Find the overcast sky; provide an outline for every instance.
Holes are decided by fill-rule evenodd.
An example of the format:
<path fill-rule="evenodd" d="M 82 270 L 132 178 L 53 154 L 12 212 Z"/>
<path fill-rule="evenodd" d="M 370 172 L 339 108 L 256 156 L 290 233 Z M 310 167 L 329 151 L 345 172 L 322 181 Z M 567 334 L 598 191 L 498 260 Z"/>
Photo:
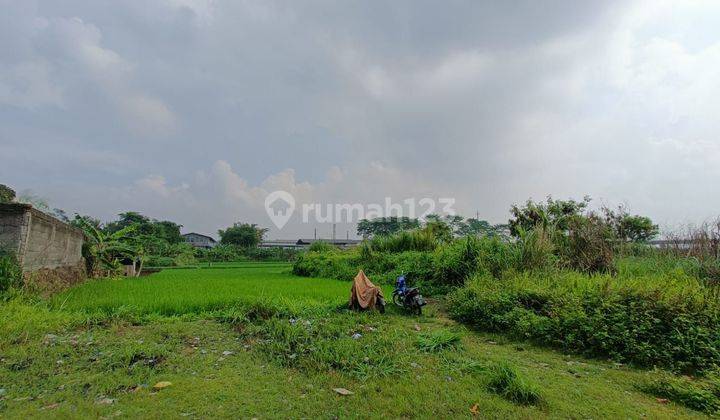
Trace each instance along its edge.
<path fill-rule="evenodd" d="M 506 221 L 510 204 L 530 199 L 593 196 L 597 204 L 627 203 L 632 211 L 648 215 L 667 227 L 720 215 L 720 1 L 399 1 L 275 1 L 151 0 L 124 1 L 0 0 L 0 182 L 45 197 L 52 206 L 109 220 L 120 211 L 133 210 L 183 224 L 185 230 L 211 234 L 237 220 L 272 226 L 263 208 L 266 194 L 277 189 L 291 192 L 300 202 L 383 202 L 384 198 L 455 197 L 458 212 L 498 222 Z M 273 230 L 270 237 L 312 236 L 314 226 L 326 237 L 330 226 L 304 225 L 297 216 L 281 231 Z M 344 237 L 349 227 L 341 225 L 337 234 Z"/>

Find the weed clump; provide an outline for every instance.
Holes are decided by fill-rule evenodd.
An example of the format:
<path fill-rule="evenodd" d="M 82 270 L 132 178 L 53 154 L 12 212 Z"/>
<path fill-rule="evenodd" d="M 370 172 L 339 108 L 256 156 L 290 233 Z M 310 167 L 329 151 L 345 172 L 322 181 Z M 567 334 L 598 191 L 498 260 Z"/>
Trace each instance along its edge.
<path fill-rule="evenodd" d="M 12 288 L 18 288 L 22 286 L 22 271 L 19 265 L 16 257 L 14 253 L 0 246 L 0 293 L 4 292 Z"/>
<path fill-rule="evenodd" d="M 691 380 L 688 378 L 669 376 L 639 385 L 638 387 L 641 391 L 657 397 L 664 398 L 676 403 L 707 414 L 713 414 L 720 410 L 720 389 L 716 382 L 704 383 Z"/>
<path fill-rule="evenodd" d="M 443 329 L 435 331 L 419 334 L 416 343 L 417 347 L 422 350 L 428 352 L 438 352 L 446 349 L 455 348 L 460 345 L 461 336 L 459 333 Z"/>
<path fill-rule="evenodd" d="M 521 405 L 538 405 L 544 400 L 539 390 L 538 386 L 530 382 L 519 374 L 515 368 L 510 365 L 505 363 L 493 365 L 490 369 L 490 377 L 487 386 L 488 390 L 497 394 L 508 400 Z"/>
<path fill-rule="evenodd" d="M 360 318 L 360 324 L 357 316 L 347 317 L 340 314 L 331 317 L 293 318 L 274 317 L 263 321 L 251 323 L 243 328 L 242 335 L 247 342 L 252 343 L 267 357 L 283 366 L 319 372 L 334 371 L 343 372 L 361 380 L 376 377 L 391 376 L 399 371 L 399 353 L 397 346 L 400 340 L 396 333 L 388 332 L 381 334 L 377 332 L 375 327 L 369 327 L 372 318 Z"/>

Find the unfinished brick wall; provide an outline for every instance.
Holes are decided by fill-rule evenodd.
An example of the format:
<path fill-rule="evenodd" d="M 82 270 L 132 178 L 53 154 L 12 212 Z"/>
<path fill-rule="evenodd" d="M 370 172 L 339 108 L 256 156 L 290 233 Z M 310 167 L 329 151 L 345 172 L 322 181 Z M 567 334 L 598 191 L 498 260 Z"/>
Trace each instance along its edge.
<path fill-rule="evenodd" d="M 77 283 L 85 278 L 84 260 L 81 253 L 84 240 L 84 236 L 82 231 L 35 209 L 31 205 L 11 203 L 13 204 L 0 204 L 0 245 L 15 253 L 27 280 L 44 289 L 58 289 L 70 284 Z"/>

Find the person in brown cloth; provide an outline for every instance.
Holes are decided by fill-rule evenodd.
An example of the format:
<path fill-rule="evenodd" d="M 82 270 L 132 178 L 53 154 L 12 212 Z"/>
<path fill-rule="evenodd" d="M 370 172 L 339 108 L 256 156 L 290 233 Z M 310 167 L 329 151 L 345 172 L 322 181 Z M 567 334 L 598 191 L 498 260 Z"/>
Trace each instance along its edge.
<path fill-rule="evenodd" d="M 385 305 L 384 297 L 381 288 L 374 285 L 365 274 L 363 270 L 360 270 L 354 279 L 349 300 L 349 308 L 356 310 L 363 310 L 376 308 L 382 313 L 384 313 Z"/>

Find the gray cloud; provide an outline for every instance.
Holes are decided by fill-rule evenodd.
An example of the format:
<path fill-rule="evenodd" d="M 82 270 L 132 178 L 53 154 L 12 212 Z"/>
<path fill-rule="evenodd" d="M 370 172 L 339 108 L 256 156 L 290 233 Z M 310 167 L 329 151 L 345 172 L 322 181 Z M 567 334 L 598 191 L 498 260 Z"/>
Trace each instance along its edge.
<path fill-rule="evenodd" d="M 212 231 L 239 218 L 264 223 L 261 197 L 275 183 L 309 200 L 379 202 L 383 197 L 454 196 L 462 213 L 480 212 L 496 222 L 505 218 L 510 204 L 531 197 L 592 195 L 612 203 L 623 201 L 667 224 L 713 216 L 720 204 L 717 183 L 720 143 L 717 138 L 720 84 L 715 73 L 720 64 L 719 6 L 713 2 L 589 2 L 563 1 L 541 2 L 299 2 L 183 0 L 126 1 L 61 1 L 0 1 L 4 12 L 0 18 L 0 179 L 21 189 L 30 188 L 70 211 L 93 212 L 106 218 L 129 207 L 149 212 L 155 217 L 173 217 L 193 229 Z M 313 228 L 290 223 L 287 233 L 311 235 Z"/>

